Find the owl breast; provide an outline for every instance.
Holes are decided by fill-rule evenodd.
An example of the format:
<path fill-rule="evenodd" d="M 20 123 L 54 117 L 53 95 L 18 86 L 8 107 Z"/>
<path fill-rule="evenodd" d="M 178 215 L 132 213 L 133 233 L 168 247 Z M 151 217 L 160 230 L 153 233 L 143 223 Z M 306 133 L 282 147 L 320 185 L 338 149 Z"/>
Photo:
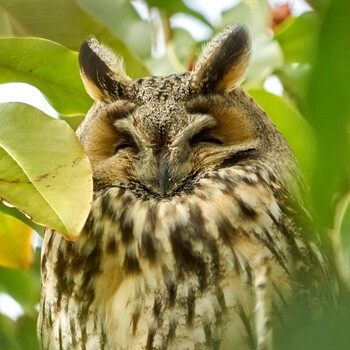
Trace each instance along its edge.
<path fill-rule="evenodd" d="M 120 239 L 117 245 L 122 253 L 121 262 L 126 275 L 131 277 L 115 283 L 120 283 L 118 292 L 110 296 L 110 316 L 114 329 L 121 329 L 116 338 L 125 340 L 125 348 L 146 348 L 153 349 L 172 348 L 185 349 L 204 348 L 231 348 L 236 343 L 237 348 L 244 349 L 249 342 L 254 342 L 253 325 L 249 325 L 254 307 L 254 270 L 266 257 L 273 261 L 273 253 L 263 245 L 264 230 L 283 240 L 268 213 L 280 220 L 281 214 L 274 198 L 264 183 L 259 184 L 255 176 L 246 177 L 243 172 L 233 177 L 231 172 L 227 170 L 203 177 L 196 185 L 196 189 L 165 201 L 144 201 L 118 189 L 109 191 L 101 197 L 108 196 L 108 206 L 98 205 L 99 211 L 116 213 L 119 204 L 123 210 L 119 211 Z M 283 278 L 284 270 L 279 264 L 273 263 L 273 279 Z M 218 186 L 218 177 L 224 180 L 225 186 Z M 283 294 L 290 292 L 287 283 L 283 288 Z M 114 206 L 114 197 L 122 201 Z M 239 175 L 244 176 L 249 185 L 243 182 Z M 117 309 L 127 310 L 122 314 L 117 313 Z M 263 195 L 264 203 L 258 200 Z M 227 177 L 234 181 L 226 182 Z M 109 237 L 115 237 L 112 231 Z M 237 334 L 231 337 L 233 331 Z"/>
<path fill-rule="evenodd" d="M 310 265 L 317 253 L 302 240 L 297 227 L 287 223 L 279 199 L 286 195 L 281 185 L 277 183 L 271 170 L 248 163 L 241 166 L 208 172 L 197 180 L 195 188 L 163 200 L 142 198 L 135 189 L 116 187 L 101 190 L 96 193 L 92 210 L 83 233 L 75 245 L 54 234 L 47 235 L 45 244 L 49 247 L 56 246 L 56 254 L 44 256 L 43 275 L 46 287 L 58 291 L 56 296 L 46 295 L 43 306 L 54 325 L 51 333 L 44 337 L 44 348 L 50 349 L 50 339 L 61 339 L 62 349 L 80 349 L 85 340 L 87 349 L 247 349 L 256 345 L 256 316 L 254 312 L 257 302 L 264 302 L 264 296 L 260 298 L 259 289 L 263 288 L 273 302 L 273 312 L 278 313 L 298 294 L 303 297 L 312 290 L 305 290 L 299 275 L 311 274 Z M 54 311 L 58 300 L 60 312 Z M 80 272 L 74 275 L 75 268 Z"/>

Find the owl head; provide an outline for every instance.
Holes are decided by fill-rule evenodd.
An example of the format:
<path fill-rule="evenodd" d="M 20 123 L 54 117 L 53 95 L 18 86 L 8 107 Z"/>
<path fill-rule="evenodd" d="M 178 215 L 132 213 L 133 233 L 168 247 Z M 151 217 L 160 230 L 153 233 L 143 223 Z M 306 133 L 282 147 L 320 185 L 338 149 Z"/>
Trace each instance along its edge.
<path fill-rule="evenodd" d="M 82 79 L 87 91 L 95 102 L 77 133 L 93 167 L 95 185 L 124 186 L 136 191 L 141 190 L 157 197 L 165 198 L 191 189 L 198 179 L 217 169 L 236 166 L 254 160 L 265 161 L 278 171 L 284 168 L 282 161 L 276 158 L 292 159 L 286 143 L 267 116 L 240 86 L 248 66 L 250 54 L 250 39 L 247 29 L 240 25 L 234 25 L 227 28 L 211 40 L 204 48 L 192 72 L 180 73 L 162 77 L 154 76 L 135 80 L 131 80 L 125 72 L 122 60 L 92 37 L 83 43 L 80 50 L 79 60 Z"/>

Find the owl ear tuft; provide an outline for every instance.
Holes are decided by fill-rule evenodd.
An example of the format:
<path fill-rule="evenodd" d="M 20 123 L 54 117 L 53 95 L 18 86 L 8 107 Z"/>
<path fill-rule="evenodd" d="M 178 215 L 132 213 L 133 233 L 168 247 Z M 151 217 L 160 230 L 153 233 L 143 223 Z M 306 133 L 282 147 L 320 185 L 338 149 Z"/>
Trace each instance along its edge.
<path fill-rule="evenodd" d="M 91 97 L 96 101 L 115 100 L 123 97 L 130 80 L 125 73 L 123 61 L 118 57 L 109 49 L 105 46 L 99 43 L 94 37 L 90 37 L 89 39 L 83 42 L 80 48 L 79 57 L 80 73 L 86 90 Z"/>
<path fill-rule="evenodd" d="M 198 89 L 202 92 L 228 92 L 236 88 L 243 80 L 249 63 L 251 51 L 251 42 L 249 32 L 245 26 L 239 24 L 228 27 L 212 39 L 204 48 L 200 57 L 191 73 L 191 89 Z"/>

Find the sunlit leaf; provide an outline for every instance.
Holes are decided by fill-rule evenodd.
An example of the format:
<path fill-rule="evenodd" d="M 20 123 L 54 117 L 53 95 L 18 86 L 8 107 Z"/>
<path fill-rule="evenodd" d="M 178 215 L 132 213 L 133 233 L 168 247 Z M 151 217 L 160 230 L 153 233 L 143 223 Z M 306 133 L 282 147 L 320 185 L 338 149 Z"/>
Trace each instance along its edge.
<path fill-rule="evenodd" d="M 274 122 L 279 130 L 286 139 L 294 152 L 299 162 L 305 176 L 309 181 L 313 173 L 316 152 L 315 137 L 313 132 L 310 126 L 300 114 L 295 107 L 288 103 L 286 99 L 268 92 L 262 89 L 250 89 L 249 92 L 252 96 L 271 118 Z"/>
<path fill-rule="evenodd" d="M 34 38 L 0 38 L 0 83 L 19 82 L 24 82 L 35 86 L 44 94 L 52 105 L 60 114 L 67 115 L 85 114 L 92 103 L 92 101 L 85 91 L 85 90 L 80 78 L 77 53 L 66 48 L 59 44 L 44 39 Z"/>
<path fill-rule="evenodd" d="M 317 212 L 322 223 L 328 226 L 333 226 L 334 210 L 334 195 L 339 189 L 340 182 L 346 189 L 350 187 L 350 174 L 349 139 L 348 130 L 350 111 L 350 91 L 349 87 L 350 67 L 350 28 L 348 16 L 350 12 L 350 2 L 346 0 L 337 0 L 332 2 L 325 15 L 321 28 L 317 59 L 310 80 L 308 92 L 309 110 L 309 121 L 315 130 L 318 144 L 318 156 L 312 186 L 312 193 Z"/>
<path fill-rule="evenodd" d="M 23 37 L 34 36 L 48 39 L 60 43 L 69 48 L 77 51 L 84 40 L 90 35 L 94 35 L 101 41 L 118 51 L 119 54 L 125 58 L 128 74 L 134 78 L 148 75 L 148 72 L 142 62 L 124 43 L 115 33 L 97 20 L 81 9 L 75 0 L 64 0 L 56 1 L 38 0 L 34 1 L 28 0 L 1 0 L 0 11 L 0 36 L 19 36 Z M 23 53 L 27 59 L 30 53 Z M 117 21 L 119 14 L 115 14 Z"/>
<path fill-rule="evenodd" d="M 0 240 L 2 243 L 0 246 L 0 265 L 11 268 L 29 268 L 33 260 L 33 246 L 32 248 L 33 233 L 32 229 L 14 217 L 0 213 Z"/>
<path fill-rule="evenodd" d="M 92 197 L 92 185 L 90 164 L 81 147 L 72 129 L 64 122 L 50 118 L 38 110 L 25 104 L 15 103 L 0 104 L 0 197 L 29 215 L 35 222 L 52 228 L 71 239 L 76 238 L 82 228 L 90 209 Z"/>

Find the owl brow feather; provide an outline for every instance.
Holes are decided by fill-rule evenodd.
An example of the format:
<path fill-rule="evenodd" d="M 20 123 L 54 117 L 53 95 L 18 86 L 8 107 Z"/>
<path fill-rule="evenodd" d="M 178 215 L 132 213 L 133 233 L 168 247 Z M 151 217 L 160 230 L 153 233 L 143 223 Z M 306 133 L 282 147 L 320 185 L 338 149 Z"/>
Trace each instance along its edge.
<path fill-rule="evenodd" d="M 117 107 L 107 111 L 107 118 L 108 118 L 110 122 L 114 123 L 115 121 L 120 120 L 127 118 L 135 111 L 136 107 L 134 104 L 125 104 L 121 106 L 119 106 Z"/>
<path fill-rule="evenodd" d="M 214 128 L 215 127 L 217 123 L 214 117 L 209 114 L 201 114 L 191 113 L 191 117 L 192 119 L 188 126 L 182 131 L 181 136 L 174 141 L 171 146 L 171 147 L 175 147 L 180 143 L 181 143 L 183 139 L 188 139 L 192 137 L 203 130 L 206 129 Z"/>

